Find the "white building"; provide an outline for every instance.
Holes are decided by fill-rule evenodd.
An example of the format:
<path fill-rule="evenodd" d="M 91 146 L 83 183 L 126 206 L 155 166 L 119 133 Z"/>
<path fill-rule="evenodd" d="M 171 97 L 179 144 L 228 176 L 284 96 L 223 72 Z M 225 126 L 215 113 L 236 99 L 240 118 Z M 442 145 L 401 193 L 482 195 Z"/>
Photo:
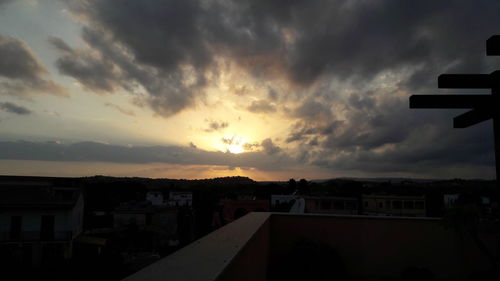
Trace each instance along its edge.
<path fill-rule="evenodd" d="M 459 198 L 459 194 L 444 194 L 443 197 L 445 209 L 446 207 L 447 209 L 455 207 L 456 203 Z"/>
<path fill-rule="evenodd" d="M 172 191 L 169 194 L 168 206 L 187 206 L 191 207 L 192 205 L 193 197 L 192 192 L 186 192 Z"/>
<path fill-rule="evenodd" d="M 296 196 L 294 195 L 271 195 L 271 206 L 273 207 L 279 204 L 288 203 L 289 203 L 296 199 Z"/>
<path fill-rule="evenodd" d="M 167 203 L 164 199 L 163 193 L 160 191 L 148 191 L 146 195 L 146 200 L 150 202 L 154 206 L 166 206 L 167 204 Z"/>

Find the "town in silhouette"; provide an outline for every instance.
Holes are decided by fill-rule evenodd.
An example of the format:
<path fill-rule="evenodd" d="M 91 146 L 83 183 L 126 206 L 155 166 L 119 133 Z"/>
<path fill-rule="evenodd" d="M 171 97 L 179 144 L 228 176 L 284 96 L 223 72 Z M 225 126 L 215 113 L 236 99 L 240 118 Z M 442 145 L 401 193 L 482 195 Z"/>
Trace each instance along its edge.
<path fill-rule="evenodd" d="M 153 179 L 147 178 L 123 178 L 99 176 L 75 178 L 0 176 L 0 202 L 2 227 L 1 262 L 5 265 L 3 274 L 17 280 L 120 280 L 148 265 L 154 263 L 210 233 L 221 229 L 251 212 L 273 212 L 300 215 L 316 214 L 367 217 L 396 217 L 440 219 L 449 223 L 473 218 L 488 221 L 497 219 L 500 211 L 496 200 L 498 194 L 495 181 L 475 180 L 436 180 L 392 178 L 359 179 L 351 178 L 311 181 L 303 179 L 278 182 L 257 182 L 245 177 L 231 177 L 197 180 Z M 311 258 L 317 259 L 311 249 L 301 249 Z M 319 273 L 326 270 L 319 265 L 315 265 Z M 270 271 L 270 276 L 281 275 L 276 271 Z"/>

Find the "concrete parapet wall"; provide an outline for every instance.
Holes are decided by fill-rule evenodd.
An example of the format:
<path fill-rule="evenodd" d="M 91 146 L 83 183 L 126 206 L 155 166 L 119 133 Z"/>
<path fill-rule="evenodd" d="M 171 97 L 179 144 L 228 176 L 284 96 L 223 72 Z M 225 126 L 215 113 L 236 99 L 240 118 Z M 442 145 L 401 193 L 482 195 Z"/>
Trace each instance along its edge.
<path fill-rule="evenodd" d="M 466 235 L 462 235 L 452 228 L 446 228 L 441 219 L 382 217 L 315 215 L 280 215 L 276 214 L 271 217 L 271 267 L 276 265 L 288 255 L 294 255 L 290 250 L 296 242 L 304 239 L 325 243 L 332 247 L 339 255 L 350 277 L 356 280 L 382 280 L 386 278 L 399 278 L 402 271 L 411 266 L 429 269 L 438 280 L 465 280 L 473 272 L 487 269 L 490 263 L 479 250 L 471 238 Z"/>

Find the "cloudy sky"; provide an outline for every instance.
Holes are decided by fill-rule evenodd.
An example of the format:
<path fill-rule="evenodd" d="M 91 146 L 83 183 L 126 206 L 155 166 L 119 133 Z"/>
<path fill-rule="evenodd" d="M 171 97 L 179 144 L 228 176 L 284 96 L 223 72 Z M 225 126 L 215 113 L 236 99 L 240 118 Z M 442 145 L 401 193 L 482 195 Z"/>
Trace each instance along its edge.
<path fill-rule="evenodd" d="M 394 1 L 231 0 L 0 0 L 0 174 L 25 175 L 74 176 L 102 175 L 189 178 L 241 175 L 260 180 L 285 180 L 292 177 L 312 179 L 342 177 L 494 178 L 494 155 L 491 120 L 467 129 L 452 129 L 452 118 L 464 110 L 409 110 L 408 99 L 411 94 L 451 93 L 437 88 L 437 76 L 442 73 L 489 73 L 499 68 L 500 59 L 485 56 L 485 40 L 494 34 L 500 34 L 500 1 Z"/>

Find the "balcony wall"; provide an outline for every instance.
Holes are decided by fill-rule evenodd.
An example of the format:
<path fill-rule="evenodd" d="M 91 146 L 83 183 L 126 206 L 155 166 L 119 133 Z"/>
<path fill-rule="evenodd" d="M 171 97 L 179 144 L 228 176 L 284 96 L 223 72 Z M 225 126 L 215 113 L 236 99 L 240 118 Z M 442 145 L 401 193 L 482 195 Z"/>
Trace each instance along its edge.
<path fill-rule="evenodd" d="M 271 217 L 271 238 L 270 259 L 271 277 L 280 276 L 275 272 L 285 270 L 291 266 L 280 264 L 280 261 L 288 261 L 287 256 L 297 255 L 293 250 L 295 243 L 304 240 L 323 243 L 328 245 L 337 252 L 347 272 L 348 276 L 356 280 L 383 280 L 398 279 L 403 271 L 409 267 L 425 268 L 431 271 L 436 279 L 443 280 L 465 280 L 473 272 L 487 269 L 489 265 L 488 259 L 480 252 L 471 238 L 466 235 L 462 235 L 452 228 L 446 228 L 441 219 L 355 216 L 323 215 L 298 215 L 276 214 Z"/>
<path fill-rule="evenodd" d="M 221 280 L 265 280 L 268 267 L 270 228 L 269 220 L 270 213 L 251 213 L 215 231 L 157 262 L 124 279 L 124 281 L 140 281 L 181 280 L 198 281 Z"/>
<path fill-rule="evenodd" d="M 307 253 L 294 251 L 297 242 L 306 240 L 321 243 L 328 246 L 336 252 L 348 276 L 354 280 L 399 280 L 402 271 L 409 267 L 425 268 L 431 271 L 438 280 L 466 280 L 474 272 L 488 269 L 488 260 L 484 257 L 470 238 L 444 226 L 441 219 L 322 215 L 299 215 L 268 213 L 251 213 L 221 228 L 154 264 L 128 277 L 125 281 L 152 280 L 275 280 L 283 276 L 292 276 L 302 270 L 296 260 L 309 261 L 315 258 Z M 324 261 L 319 266 L 331 273 L 333 279 L 337 265 Z"/>
<path fill-rule="evenodd" d="M 52 237 L 42 237 L 40 231 L 21 231 L 17 237 L 11 237 L 11 232 L 0 232 L 0 242 L 26 242 L 49 241 L 70 241 L 72 238 L 72 231 L 55 231 Z"/>

